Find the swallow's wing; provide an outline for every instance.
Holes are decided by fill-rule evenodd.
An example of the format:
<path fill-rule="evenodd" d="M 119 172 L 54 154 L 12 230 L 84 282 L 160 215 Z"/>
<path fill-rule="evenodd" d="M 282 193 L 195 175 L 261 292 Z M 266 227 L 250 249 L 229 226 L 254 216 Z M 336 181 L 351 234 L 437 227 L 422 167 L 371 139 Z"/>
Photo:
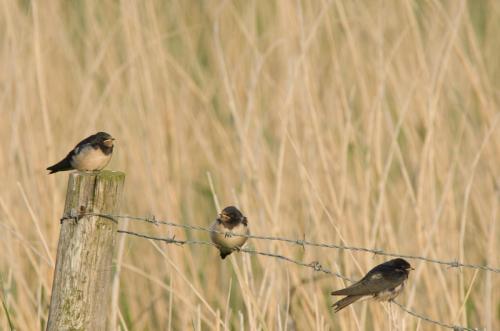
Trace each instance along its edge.
<path fill-rule="evenodd" d="M 96 134 L 95 134 L 86 138 L 81 141 L 75 146 L 74 150 L 78 148 L 83 146 L 84 145 L 94 143 L 95 138 Z"/>
<path fill-rule="evenodd" d="M 384 277 L 384 274 L 380 272 L 370 272 L 362 279 L 358 282 L 348 287 L 331 293 L 333 295 L 350 295 L 348 296 L 371 295 L 377 293 L 381 291 L 393 288 L 397 286 L 404 281 L 404 277 Z"/>

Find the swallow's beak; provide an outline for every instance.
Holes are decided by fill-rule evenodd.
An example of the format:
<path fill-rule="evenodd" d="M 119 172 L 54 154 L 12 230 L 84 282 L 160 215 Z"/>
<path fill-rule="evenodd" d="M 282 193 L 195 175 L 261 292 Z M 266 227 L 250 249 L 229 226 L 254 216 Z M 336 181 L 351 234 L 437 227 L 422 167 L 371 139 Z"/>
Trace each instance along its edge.
<path fill-rule="evenodd" d="M 226 222 L 230 219 L 229 215 L 225 214 L 227 213 L 222 212 L 221 214 L 220 212 L 219 218 L 222 222 Z"/>
<path fill-rule="evenodd" d="M 113 145 L 113 141 L 116 139 L 114 138 L 110 138 L 105 140 L 104 139 L 103 144 L 108 147 L 112 147 Z"/>

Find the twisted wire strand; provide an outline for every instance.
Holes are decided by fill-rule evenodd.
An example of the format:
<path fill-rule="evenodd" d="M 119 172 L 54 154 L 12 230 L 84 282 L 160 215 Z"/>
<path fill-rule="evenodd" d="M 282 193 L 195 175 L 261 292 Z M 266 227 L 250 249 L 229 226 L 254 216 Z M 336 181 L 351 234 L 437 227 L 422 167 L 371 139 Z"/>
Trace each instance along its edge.
<path fill-rule="evenodd" d="M 326 243 L 321 243 L 300 239 L 294 239 L 272 236 L 245 234 L 241 234 L 229 233 L 229 235 L 254 239 L 285 242 L 303 247 L 306 246 L 346 250 L 371 253 L 376 255 L 424 261 L 424 262 L 445 265 L 451 268 L 463 268 L 483 270 L 489 272 L 500 273 L 500 268 L 493 267 L 486 265 L 464 263 L 457 261 L 445 261 L 416 255 L 402 254 L 387 252 L 381 249 L 373 249 L 362 247 L 351 246 Z M 144 222 L 156 225 L 163 225 L 191 230 L 218 233 L 222 232 L 200 226 L 181 224 L 173 222 L 157 220 L 154 216 L 150 217 L 141 217 L 125 215 L 116 215 L 96 213 L 87 213 L 77 216 L 66 216 L 66 218 L 71 218 L 87 216 L 97 216 L 112 219 L 120 219 Z"/>
<path fill-rule="evenodd" d="M 402 304 L 398 302 L 393 300 L 392 302 L 399 307 L 405 312 L 417 318 L 427 322 L 432 323 L 441 327 L 451 329 L 455 331 L 478 331 L 481 329 L 477 328 L 472 328 L 455 325 L 453 325 L 445 323 L 431 319 L 430 318 L 417 313 L 416 312 L 409 309 Z"/>
<path fill-rule="evenodd" d="M 266 256 L 283 260 L 298 265 L 298 266 L 311 268 L 315 271 L 335 276 L 342 279 L 350 282 L 354 282 L 354 280 L 323 267 L 317 260 L 310 263 L 307 263 L 297 260 L 278 254 L 259 251 L 247 248 L 241 248 L 236 250 L 238 251 L 250 254 Z M 118 230 L 118 233 L 134 236 L 145 239 L 164 242 L 168 244 L 173 244 L 181 246 L 186 245 L 204 245 L 218 247 L 214 243 L 206 241 L 188 240 L 180 240 L 173 238 L 167 238 L 151 236 L 127 230 Z M 423 321 L 456 331 L 477 331 L 478 329 L 471 328 L 444 323 L 430 318 L 420 314 L 407 308 L 399 302 L 391 301 L 405 312 Z"/>
<path fill-rule="evenodd" d="M 258 251 L 253 249 L 245 248 L 240 248 L 235 250 L 237 251 L 257 255 L 266 256 L 276 258 L 299 265 L 305 267 L 312 268 L 316 271 L 319 271 L 328 274 L 330 274 L 347 281 L 352 281 L 352 280 L 340 274 L 325 268 L 317 261 L 314 261 L 308 264 L 282 255 L 273 253 Z M 211 242 L 204 241 L 186 240 L 178 240 L 174 238 L 167 238 L 155 237 L 142 234 L 126 230 L 118 230 L 118 232 L 143 238 L 157 241 L 161 241 L 172 244 L 182 245 L 187 244 L 200 245 L 204 245 L 217 247 L 217 245 Z"/>

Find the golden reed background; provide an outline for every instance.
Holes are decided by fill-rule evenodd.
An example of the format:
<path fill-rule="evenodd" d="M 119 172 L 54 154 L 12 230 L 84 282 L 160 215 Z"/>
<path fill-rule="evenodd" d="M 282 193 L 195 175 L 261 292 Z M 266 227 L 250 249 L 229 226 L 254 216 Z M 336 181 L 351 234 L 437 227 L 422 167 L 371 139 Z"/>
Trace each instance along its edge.
<path fill-rule="evenodd" d="M 123 213 L 160 218 L 207 227 L 217 214 L 215 194 L 221 207 L 237 203 L 248 217 L 253 233 L 339 243 L 499 267 L 500 112 L 500 2 L 494 1 L 156 1 L 1 1 L 0 6 L 0 281 L 5 309 L 0 309 L 0 330 L 8 330 L 5 308 L 18 330 L 43 330 L 47 318 L 53 267 L 68 174 L 47 175 L 45 168 L 62 158 L 79 140 L 102 129 L 118 138 L 110 168 L 127 172 Z M 346 285 L 338 278 L 320 277 L 314 271 L 265 257 L 236 254 L 221 262 L 214 248 L 169 246 L 121 235 L 115 268 L 121 275 L 114 287 L 112 317 L 120 330 L 312 330 L 434 330 L 435 326 L 424 323 L 387 304 L 361 303 L 334 316 L 329 291 Z M 454 324 L 500 330 L 500 279 L 499 274 L 414 262 L 416 269 L 399 301 L 434 319 Z M 317 260 L 326 267 L 356 279 L 386 257 L 252 240 L 248 246 L 310 262 Z M 161 236 L 207 239 L 207 234 L 125 223 L 123 227 Z"/>

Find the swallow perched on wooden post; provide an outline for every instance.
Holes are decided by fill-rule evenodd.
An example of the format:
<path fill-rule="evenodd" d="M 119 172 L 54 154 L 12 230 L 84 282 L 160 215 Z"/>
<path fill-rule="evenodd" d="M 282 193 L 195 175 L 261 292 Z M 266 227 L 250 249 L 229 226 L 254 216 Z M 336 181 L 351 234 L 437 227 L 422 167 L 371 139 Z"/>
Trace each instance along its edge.
<path fill-rule="evenodd" d="M 210 230 L 219 232 L 211 232 L 210 235 L 212 241 L 219 249 L 221 258 L 224 259 L 235 250 L 237 250 L 244 245 L 248 238 L 240 236 L 233 236 L 230 234 L 245 235 L 249 235 L 249 231 L 247 218 L 234 206 L 228 206 L 222 210 L 218 217 L 211 226 Z"/>
<path fill-rule="evenodd" d="M 336 313 L 342 309 L 365 296 L 370 296 L 379 301 L 391 301 L 397 297 L 402 291 L 408 278 L 409 272 L 413 269 L 409 263 L 403 259 L 397 258 L 378 265 L 369 271 L 361 280 L 346 288 L 336 291 L 331 292 L 331 295 L 345 295 L 346 297 L 334 303 L 333 306 Z"/>
<path fill-rule="evenodd" d="M 99 132 L 90 136 L 81 141 L 69 152 L 65 158 L 56 164 L 47 168 L 50 172 L 49 174 L 61 171 L 73 170 L 74 169 L 81 171 L 96 171 L 101 170 L 106 167 L 110 160 L 112 155 L 114 138 L 106 132 Z"/>

